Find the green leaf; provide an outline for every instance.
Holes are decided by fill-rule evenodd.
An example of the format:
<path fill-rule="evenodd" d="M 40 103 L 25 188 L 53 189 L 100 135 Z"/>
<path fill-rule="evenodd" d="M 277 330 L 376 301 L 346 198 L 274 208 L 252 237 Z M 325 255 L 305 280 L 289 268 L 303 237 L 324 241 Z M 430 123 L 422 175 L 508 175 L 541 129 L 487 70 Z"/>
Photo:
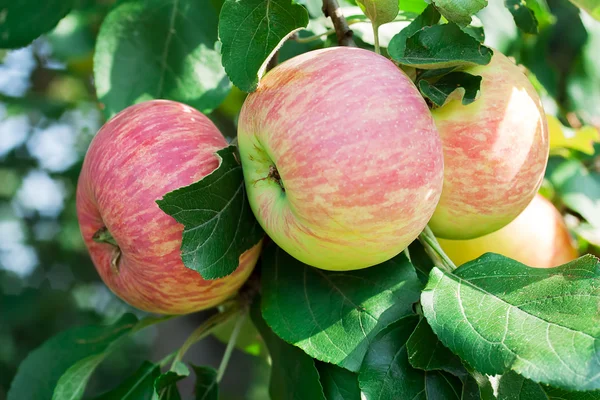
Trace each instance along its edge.
<path fill-rule="evenodd" d="M 388 47 L 389 54 L 396 62 L 424 69 L 433 69 L 455 67 L 463 67 L 475 65 L 485 65 L 489 63 L 493 52 L 463 30 L 457 24 L 449 23 L 447 24 L 424 27 L 406 39 L 402 46 L 402 38 L 397 35 L 393 38 Z"/>
<path fill-rule="evenodd" d="M 566 160 L 550 172 L 549 178 L 559 196 L 564 204 L 581 215 L 592 225 L 600 228 L 600 195 L 600 174 L 589 171 L 579 160 Z"/>
<path fill-rule="evenodd" d="M 423 0 L 400 0 L 399 5 L 400 11 L 406 14 L 414 14 L 418 15 L 422 13 L 428 6 L 427 2 Z"/>
<path fill-rule="evenodd" d="M 0 48 L 19 48 L 27 45 L 39 36 L 49 31 L 55 27 L 61 19 L 69 13 L 74 4 L 74 0 L 20 0 L 18 1 L 4 1 L 0 7 Z"/>
<path fill-rule="evenodd" d="M 359 373 L 359 384 L 365 399 L 432 399 L 459 400 L 461 396 L 461 382 L 455 377 L 441 373 L 437 371 L 429 372 L 422 371 L 412 368 L 408 360 L 406 343 L 418 322 L 418 316 L 408 316 L 392 324 L 379 333 L 373 340 L 365 357 Z"/>
<path fill-rule="evenodd" d="M 488 377 L 475 371 L 468 371 L 471 373 L 464 378 L 463 379 L 463 386 L 461 400 L 497 400 L 494 394 L 494 390 Z"/>
<path fill-rule="evenodd" d="M 600 317 L 597 298 L 600 294 L 600 271 L 598 259 L 588 255 L 563 266 L 549 269 L 531 268 L 500 255 L 488 253 L 448 274 L 436 268 L 431 271 L 429 283 L 421 295 L 423 311 L 434 332 L 445 345 L 480 372 L 489 375 L 503 374 L 511 369 L 532 380 L 571 390 L 593 390 L 600 387 L 600 361 L 597 349 L 600 344 Z"/>
<path fill-rule="evenodd" d="M 322 361 L 333 363 L 354 372 L 358 370 L 372 338 L 390 323 L 412 313 L 412 304 L 418 299 L 421 286 L 414 269 L 403 254 L 376 266 L 356 271 L 325 271 L 305 265 L 271 243 L 264 249 L 262 263 L 262 310 L 264 318 L 276 334 L 286 341 L 299 347 L 312 357 Z"/>
<path fill-rule="evenodd" d="M 157 365 L 147 361 L 145 361 L 135 372 L 114 389 L 94 399 L 97 400 L 151 400 L 154 393 L 154 382 L 160 375 L 160 367 Z"/>
<path fill-rule="evenodd" d="M 487 0 L 431 0 L 432 3 L 447 20 L 463 26 L 468 25 L 471 21 L 471 16 L 475 14 L 487 6 Z"/>
<path fill-rule="evenodd" d="M 97 95 L 104 108 L 105 116 L 110 117 L 130 105 L 152 99 L 169 99 L 185 103 L 205 113 L 212 111 L 224 100 L 230 89 L 230 83 L 221 64 L 220 54 L 215 48 L 217 41 L 217 12 L 210 0 L 158 0 L 130 1 L 119 2 L 103 21 L 97 40 L 94 61 L 94 73 Z"/>
<path fill-rule="evenodd" d="M 466 371 L 460 359 L 441 343 L 425 319 L 421 319 L 408 340 L 406 344 L 409 361 L 414 368 L 421 369 L 426 371 L 443 370 L 460 377 L 466 375 Z"/>
<path fill-rule="evenodd" d="M 68 68 L 70 62 L 84 60 L 93 53 L 95 42 L 95 38 L 89 24 L 89 17 L 87 13 L 79 10 L 74 10 L 61 20 L 55 28 L 45 36 L 52 47 L 52 57 L 57 59 L 66 63 Z"/>
<path fill-rule="evenodd" d="M 395 19 L 399 12 L 399 4 L 398 0 L 357 0 L 357 3 L 361 9 L 370 20 L 373 25 L 377 27 L 392 21 Z"/>
<path fill-rule="evenodd" d="M 498 400 L 516 400 L 520 399 L 535 400 L 548 400 L 548 397 L 540 385 L 513 372 L 509 372 L 500 378 L 498 389 Z"/>
<path fill-rule="evenodd" d="M 399 320 L 386 328 L 377 335 L 371 343 L 365 356 L 359 374 L 359 386 L 367 399 L 387 398 L 392 399 L 414 399 L 423 391 L 424 381 L 424 373 L 412 368 L 408 360 L 406 343 L 418 322 L 418 316 L 409 316 Z"/>
<path fill-rule="evenodd" d="M 106 352 L 99 354 L 90 356 L 79 361 L 69 368 L 61 377 L 57 383 L 52 399 L 55 400 L 78 400 L 82 398 L 88 381 L 98 365 L 103 361 L 107 354 Z"/>
<path fill-rule="evenodd" d="M 283 341 L 269 328 L 261 315 L 260 307 L 258 301 L 252 305 L 250 314 L 253 322 L 261 334 L 269 350 L 272 362 L 269 393 L 272 399 L 285 400 L 303 399 L 318 400 L 326 400 L 319 379 L 319 374 L 315 366 L 314 360 L 299 349 Z"/>
<path fill-rule="evenodd" d="M 65 372 L 74 373 L 70 368 L 82 360 L 104 353 L 114 341 L 131 331 L 138 319 L 132 314 L 126 314 L 113 324 L 106 326 L 91 326 L 77 327 L 61 332 L 47 341 L 41 346 L 30 353 L 20 365 L 7 396 L 7 400 L 38 399 L 48 399 L 52 398 L 55 387 Z"/>
<path fill-rule="evenodd" d="M 271 56 L 281 45 L 289 35 L 308 25 L 308 11 L 302 6 L 294 3 L 290 0 L 226 0 L 222 8 L 219 19 L 219 37 L 222 43 L 223 66 L 232 82 L 240 89 L 249 92 L 255 90 Z"/>
<path fill-rule="evenodd" d="M 267 352 L 265 344 L 250 318 L 245 318 L 243 324 L 236 341 L 236 348 L 249 354 L 255 356 L 265 356 Z M 229 319 L 212 330 L 212 333 L 217 339 L 226 344 L 229 342 L 231 335 L 236 324 L 236 319 Z"/>
<path fill-rule="evenodd" d="M 595 19 L 600 21 L 600 2 L 597 0 L 571 0 L 571 2 L 580 8 L 584 10 Z"/>
<path fill-rule="evenodd" d="M 551 400 L 600 400 L 600 391 L 577 392 L 569 391 L 544 385 L 541 385 L 547 395 L 546 399 Z"/>
<path fill-rule="evenodd" d="M 573 66 L 571 66 L 567 80 L 567 92 L 569 103 L 571 110 L 575 111 L 588 123 L 600 127 L 600 91 L 596 89 L 600 86 L 600 54 L 597 48 L 600 48 L 600 23 L 584 13 L 581 13 L 579 25 L 583 24 L 584 29 L 587 34 L 587 40 L 581 50 L 576 53 L 577 57 Z M 572 30 L 571 23 L 568 27 Z M 581 29 L 578 25 L 574 27 Z M 569 47 L 574 48 L 571 44 Z"/>
<path fill-rule="evenodd" d="M 485 38 L 485 33 L 483 27 L 478 27 L 470 25 L 465 27 L 461 27 L 462 31 L 468 34 L 479 42 L 484 44 Z"/>
<path fill-rule="evenodd" d="M 480 89 L 481 77 L 464 72 L 451 72 L 433 83 L 423 80 L 419 80 L 419 89 L 424 97 L 428 98 L 437 106 L 441 106 L 450 98 L 462 97 L 462 104 L 467 105 L 475 101 L 478 93 Z"/>
<path fill-rule="evenodd" d="M 157 203 L 162 210 L 184 225 L 183 237 L 181 246 L 183 263 L 186 267 L 199 272 L 204 279 L 218 279 L 233 273 L 238 266 L 240 255 L 260 242 L 264 234 L 251 210 L 246 197 L 242 170 L 234 145 L 216 152 L 220 160 L 219 167 L 200 181 L 165 194 Z"/>
<path fill-rule="evenodd" d="M 189 369 L 181 362 L 176 362 L 175 368 L 157 377 L 154 382 L 154 391 L 152 400 L 181 400 L 181 396 L 176 385 L 179 381 L 189 376 Z"/>
<path fill-rule="evenodd" d="M 399 57 L 404 54 L 406 46 L 407 39 L 422 29 L 436 24 L 440 21 L 441 15 L 432 5 L 428 5 L 419 16 L 415 18 L 412 22 L 393 37 L 388 45 L 388 52 L 392 58 Z"/>
<path fill-rule="evenodd" d="M 358 376 L 354 373 L 333 364 L 316 361 L 315 363 L 320 377 L 320 381 L 323 388 L 324 393 L 327 400 L 353 400 L 360 399 L 361 393 L 358 383 Z"/>
<path fill-rule="evenodd" d="M 438 371 L 424 372 L 424 391 L 425 399 L 432 400 L 442 399 L 447 400 L 461 400 L 462 396 L 462 385 L 460 380 L 455 376 Z"/>
<path fill-rule="evenodd" d="M 191 366 L 196 375 L 195 392 L 195 400 L 218 400 L 219 396 L 219 389 L 217 379 L 217 371 L 213 368 L 205 366 Z"/>
<path fill-rule="evenodd" d="M 556 22 L 556 17 L 552 13 L 550 9 L 546 0 L 526 0 L 526 5 L 534 14 L 538 26 L 538 30 L 540 31 L 545 29 Z"/>
<path fill-rule="evenodd" d="M 498 385 L 498 400 L 517 400 L 521 399 L 532 400 L 596 400 L 600 399 L 600 392 L 596 391 L 586 392 L 571 392 L 536 383 L 513 372 L 510 372 L 501 376 Z"/>
<path fill-rule="evenodd" d="M 526 4 L 523 0 L 505 0 L 505 6 L 511 13 L 516 24 L 519 29 L 525 33 L 534 34 L 538 33 L 538 23 L 534 13 Z"/>

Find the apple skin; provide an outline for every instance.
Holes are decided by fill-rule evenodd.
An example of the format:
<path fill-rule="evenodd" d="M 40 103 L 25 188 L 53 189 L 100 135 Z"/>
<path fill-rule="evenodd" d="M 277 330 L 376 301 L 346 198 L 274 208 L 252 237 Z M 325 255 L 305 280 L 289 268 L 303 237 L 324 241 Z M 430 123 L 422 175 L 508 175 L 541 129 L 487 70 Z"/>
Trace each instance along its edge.
<path fill-rule="evenodd" d="M 77 211 L 81 232 L 92 259 L 102 279 L 111 290 L 126 302 L 142 310 L 163 314 L 184 314 L 216 306 L 234 294 L 253 270 L 260 252 L 261 243 L 241 255 L 239 266 L 232 275 L 216 280 L 203 280 L 200 274 L 183 266 L 180 254 L 183 226 L 161 210 L 155 202 L 168 192 L 196 182 L 217 168 L 219 163 L 215 152 L 227 146 L 227 142 L 220 132 L 206 116 L 184 104 L 163 100 L 153 100 L 128 107 L 105 124 L 94 138 L 85 157 L 77 189 Z M 101 227 L 106 227 L 118 245 L 120 258 L 116 260 L 117 248 L 113 244 L 95 242 L 92 238 Z"/>
<path fill-rule="evenodd" d="M 308 52 L 280 64 L 263 77 L 257 90 L 248 96 L 240 113 L 238 129 L 238 142 L 250 204 L 255 215 L 265 231 L 282 249 L 306 264 L 326 270 L 351 270 L 364 268 L 386 261 L 401 252 L 425 227 L 434 210 L 441 192 L 443 173 L 443 158 L 440 139 L 427 105 L 410 79 L 389 60 L 372 52 L 356 48 L 337 47 Z"/>
<path fill-rule="evenodd" d="M 456 264 L 460 265 L 477 258 L 487 252 L 497 253 L 509 257 L 529 266 L 539 268 L 549 268 L 564 264 L 577 258 L 578 254 L 571 237 L 562 217 L 550 201 L 538 194 L 518 217 L 506 226 L 495 232 L 475 239 L 467 240 L 450 240 L 438 239 L 443 250 Z"/>
<path fill-rule="evenodd" d="M 539 97 L 528 79 L 512 61 L 496 50 L 489 65 L 465 69 L 470 74 L 482 76 L 480 96 L 476 101 L 466 106 L 455 98 L 432 112 L 443 143 L 445 172 L 443 191 L 437 208 L 429 224 L 436 236 L 449 239 L 469 239 L 485 235 L 503 227 L 519 215 L 531 201 L 541 185 L 549 154 L 549 140 L 545 114 Z"/>

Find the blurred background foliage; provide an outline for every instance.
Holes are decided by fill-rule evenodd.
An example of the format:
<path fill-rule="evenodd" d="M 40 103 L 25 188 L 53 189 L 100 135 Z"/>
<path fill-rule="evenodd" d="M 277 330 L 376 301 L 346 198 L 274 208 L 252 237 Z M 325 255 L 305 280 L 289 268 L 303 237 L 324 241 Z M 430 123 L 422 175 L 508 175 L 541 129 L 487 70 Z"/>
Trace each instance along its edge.
<path fill-rule="evenodd" d="M 83 157 L 91 139 L 105 120 L 95 94 L 93 75 L 93 51 L 100 26 L 114 0 L 82 0 L 51 32 L 26 47 L 14 50 L 0 50 L 0 400 L 5 397 L 17 367 L 29 352 L 57 332 L 75 325 L 113 321 L 126 310 L 141 315 L 118 299 L 101 283 L 80 237 L 75 210 L 75 188 Z M 542 192 L 554 202 L 564 214 L 582 252 L 600 253 L 600 148 L 597 129 L 600 121 L 600 23 L 565 0 L 527 0 L 539 23 L 539 35 L 520 32 L 501 0 L 490 0 L 489 5 L 477 16 L 485 28 L 486 43 L 514 58 L 528 69 L 530 77 L 542 95 L 551 130 L 552 154 Z M 135 336 L 124 351 L 116 352 L 100 367 L 89 386 L 90 395 L 111 388 L 111 383 L 130 373 L 145 359 L 159 360 L 180 345 L 206 314 L 200 313 L 170 321 Z M 221 389 L 223 398 L 266 398 L 268 367 L 264 358 L 236 352 Z M 222 105 L 209 116 L 229 138 L 235 136 L 235 121 L 245 95 L 234 87 Z M 189 359 L 196 364 L 218 365 L 224 348 L 217 339 L 210 338 L 191 349 Z M 313 48 L 329 45 L 331 37 L 306 44 L 290 39 L 279 52 L 279 62 Z M 300 31 L 299 37 L 307 37 L 327 29 L 324 18 L 320 16 L 320 1 L 303 0 L 313 18 L 308 31 Z M 370 26 L 364 22 L 353 25 L 356 41 L 363 47 L 370 48 L 373 40 Z M 423 9 L 425 3 L 419 0 L 400 1 L 404 15 L 409 17 Z M 400 30 L 408 22 L 400 21 L 382 27 L 382 42 Z M 358 15 L 361 11 L 353 4 L 343 3 L 346 16 Z"/>

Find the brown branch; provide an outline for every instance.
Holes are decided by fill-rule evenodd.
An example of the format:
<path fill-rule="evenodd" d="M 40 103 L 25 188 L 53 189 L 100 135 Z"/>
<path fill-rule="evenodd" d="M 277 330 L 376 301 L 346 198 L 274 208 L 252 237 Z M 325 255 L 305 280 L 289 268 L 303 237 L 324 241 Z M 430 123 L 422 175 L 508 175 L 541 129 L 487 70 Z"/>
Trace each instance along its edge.
<path fill-rule="evenodd" d="M 348 23 L 343 15 L 338 3 L 337 0 L 323 0 L 323 5 L 322 9 L 325 16 L 331 18 L 335 29 L 339 45 L 344 46 L 356 47 L 353 38 L 353 31 L 349 27 Z"/>

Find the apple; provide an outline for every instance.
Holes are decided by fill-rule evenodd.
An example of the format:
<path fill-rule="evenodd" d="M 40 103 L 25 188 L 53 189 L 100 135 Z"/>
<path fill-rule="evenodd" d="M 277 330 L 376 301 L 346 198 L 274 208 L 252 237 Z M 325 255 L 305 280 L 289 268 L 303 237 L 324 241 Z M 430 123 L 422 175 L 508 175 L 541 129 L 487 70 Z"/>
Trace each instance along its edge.
<path fill-rule="evenodd" d="M 469 239 L 485 235 L 505 226 L 524 210 L 534 197 L 542 182 L 549 154 L 549 140 L 545 114 L 539 97 L 528 79 L 517 66 L 499 51 L 495 51 L 491 61 L 488 65 L 467 68 L 465 72 L 482 77 L 480 96 L 476 101 L 464 106 L 459 99 L 451 99 L 442 106 L 432 111 L 443 144 L 445 173 L 442 195 L 429 225 L 436 236 L 449 239 Z"/>
<path fill-rule="evenodd" d="M 240 265 L 232 275 L 216 280 L 203 280 L 200 274 L 183 266 L 180 254 L 183 226 L 161 210 L 155 201 L 170 191 L 196 182 L 217 168 L 219 163 L 215 152 L 229 145 L 224 137 L 206 116 L 184 104 L 163 100 L 153 100 L 128 107 L 115 116 L 102 127 L 94 138 L 85 157 L 77 188 L 77 213 L 82 235 L 93 262 L 102 279 L 112 291 L 129 304 L 145 311 L 164 314 L 184 314 L 218 305 L 237 291 L 253 270 L 260 252 L 260 243 L 240 256 Z"/>
<path fill-rule="evenodd" d="M 285 61 L 266 74 L 255 91 L 247 97 L 239 116 L 238 143 L 250 205 L 262 228 L 283 250 L 306 264 L 326 270 L 351 270 L 364 268 L 386 261 L 399 253 L 418 236 L 432 215 L 441 192 L 443 173 L 443 157 L 440 139 L 426 103 L 410 79 L 389 60 L 372 52 L 358 48 L 336 47 L 308 52 Z"/>
<path fill-rule="evenodd" d="M 450 240 L 438 239 L 443 250 L 458 266 L 489 252 L 497 253 L 514 259 L 531 267 L 544 268 L 559 266 L 575 259 L 579 254 L 574 246 L 573 241 L 561 215 L 551 202 L 538 194 L 518 217 L 506 226 L 495 232 L 475 239 L 467 240 Z"/>

